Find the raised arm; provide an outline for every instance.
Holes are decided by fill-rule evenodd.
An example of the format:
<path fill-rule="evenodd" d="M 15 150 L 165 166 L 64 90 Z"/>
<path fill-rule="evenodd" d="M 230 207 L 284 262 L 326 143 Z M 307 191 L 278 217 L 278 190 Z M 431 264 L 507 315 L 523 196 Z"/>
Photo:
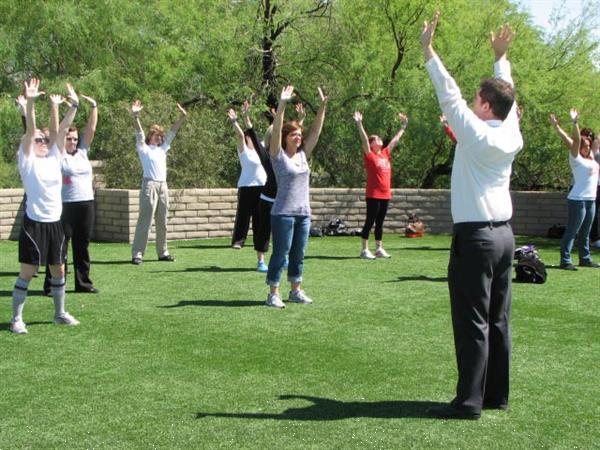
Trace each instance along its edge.
<path fill-rule="evenodd" d="M 365 155 L 369 154 L 370 150 L 369 142 L 368 140 L 368 136 L 365 130 L 362 122 L 363 118 L 362 113 L 356 111 L 353 116 L 358 128 L 361 144 L 361 149 Z"/>
<path fill-rule="evenodd" d="M 63 96 L 58 94 L 50 95 L 50 115 L 49 132 L 49 136 L 50 142 L 56 142 L 58 134 L 59 128 L 59 107 L 65 100 Z"/>
<path fill-rule="evenodd" d="M 67 98 L 70 105 L 68 112 L 65 115 L 59 126 L 58 132 L 55 141 L 50 140 L 50 146 L 56 144 L 61 154 L 65 152 L 65 139 L 69 128 L 72 124 L 76 114 L 79 103 L 79 98 L 70 82 L 66 84 L 68 93 Z"/>
<path fill-rule="evenodd" d="M 233 109 L 228 109 L 228 117 L 234 129 L 238 142 L 237 149 L 240 154 L 244 152 L 245 145 L 245 138 L 244 133 L 237 120 L 237 115 Z"/>
<path fill-rule="evenodd" d="M 140 113 L 143 108 L 143 106 L 140 100 L 134 100 L 131 106 L 131 113 L 134 120 L 134 128 L 137 134 L 141 134 L 143 137 L 144 133 L 139 118 Z"/>
<path fill-rule="evenodd" d="M 23 95 L 19 95 L 15 100 L 16 105 L 22 119 L 23 131 L 26 132 L 27 123 L 26 122 L 26 106 L 27 102 L 25 96 Z"/>
<path fill-rule="evenodd" d="M 399 141 L 402 136 L 403 135 L 408 123 L 408 117 L 402 113 L 399 113 L 398 116 L 400 120 L 401 124 L 401 126 L 399 130 L 389 143 L 388 148 L 391 151 L 397 146 Z"/>
<path fill-rule="evenodd" d="M 596 161 L 598 162 L 600 158 L 600 136 L 596 136 L 592 144 L 591 148 L 592 154 Z"/>
<path fill-rule="evenodd" d="M 185 109 L 178 103 L 177 102 L 177 107 L 180 113 L 180 117 L 177 120 L 171 127 L 170 132 L 171 132 L 173 136 L 177 134 L 178 131 L 187 117 L 187 113 Z"/>
<path fill-rule="evenodd" d="M 281 135 L 283 124 L 283 120 L 286 106 L 293 96 L 294 89 L 292 85 L 287 85 L 282 91 L 276 112 L 274 117 L 269 149 L 271 157 L 276 157 L 279 153 L 281 146 Z"/>
<path fill-rule="evenodd" d="M 252 129 L 253 127 L 251 120 L 249 116 L 249 112 L 251 105 L 249 101 L 245 100 L 242 105 L 241 109 L 241 113 L 243 118 L 244 124 L 247 129 Z"/>
<path fill-rule="evenodd" d="M 25 113 L 26 125 L 26 130 L 22 140 L 22 146 L 24 154 L 27 158 L 29 156 L 32 150 L 36 129 L 36 122 L 34 105 L 35 101 L 43 92 L 39 91 L 40 80 L 33 78 L 24 84 L 25 90 L 24 94 L 26 101 Z"/>
<path fill-rule="evenodd" d="M 573 141 L 569 135 L 560 127 L 559 122 L 555 115 L 556 114 L 550 114 L 549 118 L 550 122 L 561 139 L 566 146 L 570 149 L 573 145 Z"/>
<path fill-rule="evenodd" d="M 90 147 L 92 142 L 95 135 L 97 124 L 98 118 L 97 105 L 96 101 L 92 98 L 88 96 L 82 95 L 81 97 L 87 101 L 90 105 L 90 111 L 87 122 L 83 137 L 83 144 L 86 148 Z"/>
<path fill-rule="evenodd" d="M 309 133 L 305 141 L 304 150 L 307 158 L 309 158 L 317 143 L 322 130 L 325 114 L 326 108 L 328 101 L 328 96 L 325 96 L 321 88 L 319 86 L 318 91 L 321 103 L 319 109 L 315 118 L 313 122 Z"/>
<path fill-rule="evenodd" d="M 439 18 L 440 14 L 437 10 L 431 22 L 424 21 L 421 37 L 420 39 L 424 55 L 425 62 L 437 56 L 437 55 L 433 48 L 433 39 Z"/>
<path fill-rule="evenodd" d="M 444 114 L 441 114 L 439 118 L 442 125 L 445 133 L 454 144 L 458 143 L 457 142 L 456 137 L 446 118 Z"/>
<path fill-rule="evenodd" d="M 305 118 L 306 118 L 306 114 L 303 103 L 300 102 L 295 105 L 295 109 L 298 114 L 298 123 L 302 126 L 303 126 Z"/>
<path fill-rule="evenodd" d="M 570 148 L 571 157 L 576 158 L 579 153 L 581 142 L 581 137 L 578 122 L 579 113 L 576 109 L 572 108 L 570 111 L 570 115 L 572 122 L 572 144 Z"/>

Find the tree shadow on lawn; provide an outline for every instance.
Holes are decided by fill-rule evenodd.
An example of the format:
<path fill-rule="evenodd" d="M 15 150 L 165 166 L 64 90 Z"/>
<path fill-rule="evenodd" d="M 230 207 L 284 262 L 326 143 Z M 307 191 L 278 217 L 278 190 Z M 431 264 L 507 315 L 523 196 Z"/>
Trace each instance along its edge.
<path fill-rule="evenodd" d="M 152 271 L 155 273 L 162 272 L 202 272 L 223 273 L 256 272 L 256 268 L 248 267 L 243 268 L 237 267 L 230 267 L 208 266 L 204 266 L 206 267 L 188 268 L 181 270 Z"/>
<path fill-rule="evenodd" d="M 431 277 L 424 275 L 414 275 L 410 276 L 400 276 L 395 280 L 386 281 L 389 283 L 396 282 L 413 281 L 418 281 L 441 282 L 446 282 L 448 281 L 447 277 Z"/>
<path fill-rule="evenodd" d="M 170 305 L 158 306 L 158 308 L 162 308 L 164 309 L 191 306 L 216 307 L 240 307 L 259 306 L 263 306 L 266 304 L 262 301 L 248 300 L 181 300 L 178 304 Z"/>
<path fill-rule="evenodd" d="M 104 261 L 100 260 L 94 260 L 90 263 L 93 265 L 119 265 L 132 264 L 132 260 L 130 259 L 126 259 L 128 260 L 108 260 Z"/>
<path fill-rule="evenodd" d="M 51 321 L 37 321 L 29 322 L 30 321 L 26 322 L 27 327 L 39 325 L 49 325 L 54 323 Z M 0 323 L 0 330 L 9 330 L 10 328 L 10 322 L 6 323 Z"/>
<path fill-rule="evenodd" d="M 306 254 L 305 259 L 309 259 L 330 260 L 355 260 L 359 259 L 359 256 L 342 256 L 320 255 L 307 255 Z"/>
<path fill-rule="evenodd" d="M 220 244 L 194 244 L 192 245 L 178 245 L 175 247 L 176 249 L 181 248 L 204 249 L 232 249 L 231 245 L 224 244 L 218 245 Z"/>
<path fill-rule="evenodd" d="M 28 299 L 35 296 L 41 296 L 39 297 L 50 298 L 44 294 L 43 290 L 28 290 L 27 295 Z M 14 291 L 10 290 L 0 290 L 0 297 L 12 297 Z M 68 293 L 73 292 L 71 293 L 76 293 L 73 291 L 65 291 Z"/>
<path fill-rule="evenodd" d="M 447 247 L 442 248 L 438 248 L 429 246 L 425 246 L 415 247 L 405 246 L 407 247 L 400 247 L 397 249 L 402 250 L 416 250 L 437 251 L 450 251 L 450 248 L 445 248 Z"/>
<path fill-rule="evenodd" d="M 251 419 L 282 420 L 306 420 L 314 421 L 339 420 L 360 417 L 383 418 L 432 418 L 426 413 L 429 408 L 443 405 L 443 403 L 428 401 L 403 400 L 393 401 L 365 402 L 345 402 L 331 399 L 301 395 L 280 395 L 279 400 L 296 399 L 302 399 L 313 403 L 305 407 L 295 408 L 289 408 L 279 414 L 271 413 L 206 413 L 200 412 L 195 415 L 197 419 L 208 417 L 221 417 Z"/>

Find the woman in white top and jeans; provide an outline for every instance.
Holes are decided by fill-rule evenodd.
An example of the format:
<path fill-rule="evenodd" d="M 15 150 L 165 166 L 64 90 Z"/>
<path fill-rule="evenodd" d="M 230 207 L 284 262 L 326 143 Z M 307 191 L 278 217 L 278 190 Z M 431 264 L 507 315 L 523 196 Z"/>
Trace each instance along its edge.
<path fill-rule="evenodd" d="M 286 104 L 292 99 L 294 86 L 288 86 L 283 89 L 275 116 L 269 150 L 278 188 L 274 204 L 271 211 L 271 224 L 273 249 L 269 264 L 266 281 L 270 288 L 266 303 L 269 307 L 284 308 L 279 288 L 281 275 L 287 259 L 289 261 L 287 273 L 291 288 L 288 301 L 297 303 L 308 304 L 313 302 L 302 289 L 304 255 L 309 236 L 310 222 L 309 178 L 310 172 L 308 159 L 316 145 L 322 129 L 328 99 L 319 88 L 321 104 L 307 138 L 303 140 L 303 128 L 296 121 L 283 123 Z"/>
<path fill-rule="evenodd" d="M 569 162 L 574 180 L 574 184 L 568 195 L 568 216 L 566 229 L 561 242 L 561 254 L 560 269 L 576 271 L 571 259 L 571 252 L 576 236 L 578 235 L 579 266 L 599 268 L 599 264 L 593 262 L 590 253 L 590 243 L 589 234 L 595 210 L 595 203 L 598 180 L 599 166 L 592 156 L 592 140 L 587 136 L 581 136 L 578 124 L 579 113 L 572 108 L 571 112 L 572 126 L 572 138 L 568 137 L 560 127 L 554 113 L 550 117 L 550 121 L 560 136 L 569 146 Z"/>
<path fill-rule="evenodd" d="M 156 123 L 151 126 L 147 137 L 145 136 L 138 116 L 143 108 L 141 101 L 137 100 L 132 103 L 131 111 L 134 121 L 136 133 L 136 147 L 143 169 L 143 178 L 139 203 L 139 214 L 132 247 L 132 263 L 136 265 L 141 264 L 146 248 L 153 217 L 155 218 L 156 232 L 156 249 L 159 261 L 175 261 L 174 257 L 168 253 L 166 235 L 168 207 L 169 206 L 168 189 L 166 181 L 167 171 L 166 158 L 173 139 L 187 116 L 186 112 L 178 103 L 177 106 L 181 114 L 179 119 L 173 124 L 166 136 L 162 127 Z"/>
<path fill-rule="evenodd" d="M 256 238 L 258 232 L 259 220 L 258 213 L 259 199 L 267 178 L 266 172 L 262 165 L 260 157 L 249 135 L 244 132 L 237 121 L 237 115 L 231 108 L 228 112 L 228 116 L 235 130 L 238 142 L 237 151 L 241 166 L 241 173 L 237 184 L 238 190 L 238 198 L 236 216 L 232 239 L 232 248 L 241 249 L 247 237 L 250 220 L 252 220 L 253 234 Z M 257 251 L 257 271 L 266 272 L 266 266 L 264 262 L 264 251 Z"/>

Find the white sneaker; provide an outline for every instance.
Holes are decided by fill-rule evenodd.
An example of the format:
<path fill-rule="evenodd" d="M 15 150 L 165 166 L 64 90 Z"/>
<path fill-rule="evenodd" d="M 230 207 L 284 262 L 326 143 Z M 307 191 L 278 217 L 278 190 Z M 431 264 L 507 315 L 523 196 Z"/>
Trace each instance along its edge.
<path fill-rule="evenodd" d="M 600 240 L 596 240 L 595 242 L 590 243 L 590 246 L 594 248 L 600 249 Z"/>
<path fill-rule="evenodd" d="M 375 257 L 380 258 L 388 258 L 392 257 L 382 248 L 378 248 L 375 253 Z"/>
<path fill-rule="evenodd" d="M 366 250 L 362 250 L 360 256 L 361 259 L 372 260 L 376 259 L 376 258 L 371 252 L 369 249 L 364 249 Z"/>
<path fill-rule="evenodd" d="M 22 320 L 20 320 L 15 322 L 11 322 L 10 329 L 11 332 L 17 334 L 27 334 L 28 332 L 26 325 Z"/>
<path fill-rule="evenodd" d="M 304 292 L 303 290 L 299 290 L 295 291 L 290 291 L 288 300 L 289 302 L 305 304 L 312 304 L 313 300 L 308 297 Z"/>
<path fill-rule="evenodd" d="M 65 314 L 61 316 L 57 317 L 55 317 L 54 322 L 55 324 L 71 326 L 76 326 L 80 324 L 80 322 L 67 312 L 65 312 Z"/>
<path fill-rule="evenodd" d="M 283 303 L 279 294 L 269 293 L 267 297 L 266 304 L 267 306 L 275 308 L 281 309 L 285 308 L 285 304 Z"/>

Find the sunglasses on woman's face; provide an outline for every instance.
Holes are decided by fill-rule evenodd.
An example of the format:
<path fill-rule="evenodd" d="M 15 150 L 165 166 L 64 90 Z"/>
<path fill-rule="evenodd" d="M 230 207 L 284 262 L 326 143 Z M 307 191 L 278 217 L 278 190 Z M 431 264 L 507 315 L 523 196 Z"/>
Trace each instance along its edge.
<path fill-rule="evenodd" d="M 46 137 L 38 137 L 34 139 L 34 142 L 37 144 L 43 144 L 41 143 L 47 144 L 51 141 L 48 140 L 50 139 Z"/>

